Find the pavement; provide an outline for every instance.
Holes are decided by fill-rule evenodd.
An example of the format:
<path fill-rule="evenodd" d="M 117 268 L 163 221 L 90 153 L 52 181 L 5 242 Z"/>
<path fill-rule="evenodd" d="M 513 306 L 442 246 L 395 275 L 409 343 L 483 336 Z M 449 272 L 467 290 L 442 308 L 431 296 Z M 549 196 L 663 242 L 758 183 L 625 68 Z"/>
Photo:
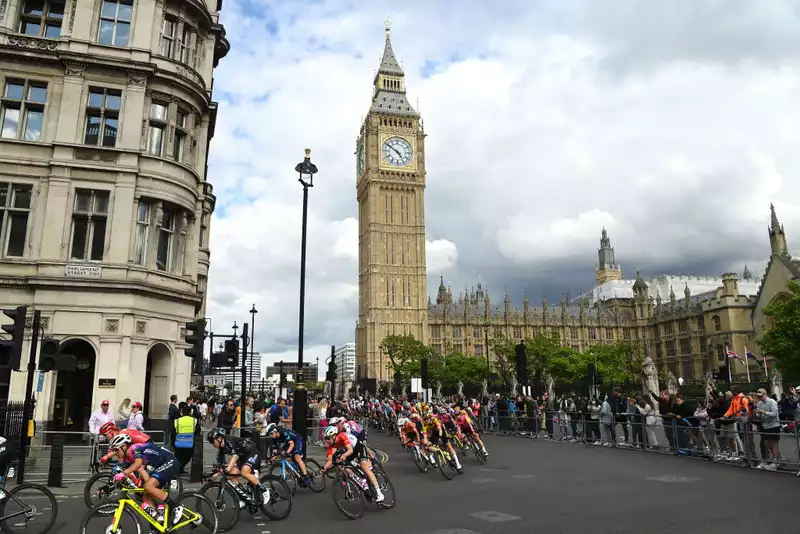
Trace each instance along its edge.
<path fill-rule="evenodd" d="M 395 509 L 379 510 L 369 504 L 362 519 L 350 521 L 335 508 L 329 488 L 319 495 L 298 488 L 290 518 L 276 523 L 245 513 L 235 531 L 259 534 L 288 534 L 297 532 L 411 534 L 509 534 L 539 531 L 551 533 L 626 534 L 765 532 L 797 532 L 796 519 L 798 479 L 793 476 L 740 468 L 691 458 L 557 442 L 489 436 L 484 437 L 491 456 L 483 467 L 472 457 L 463 460 L 465 473 L 448 482 L 436 471 L 420 473 L 395 439 L 372 431 L 369 442 L 387 455 L 386 469 L 398 495 Z M 74 532 L 86 510 L 81 494 L 58 491 L 60 517 L 54 532 Z"/>

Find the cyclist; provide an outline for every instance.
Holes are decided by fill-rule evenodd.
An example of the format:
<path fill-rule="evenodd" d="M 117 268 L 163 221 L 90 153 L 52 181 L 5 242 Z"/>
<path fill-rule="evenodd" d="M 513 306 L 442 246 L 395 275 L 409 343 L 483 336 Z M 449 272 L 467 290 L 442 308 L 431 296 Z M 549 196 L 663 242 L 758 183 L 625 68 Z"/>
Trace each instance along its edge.
<path fill-rule="evenodd" d="M 443 447 L 446 447 L 454 461 L 457 469 L 459 473 L 463 473 L 463 469 L 461 465 L 455 450 L 448 438 L 445 430 L 440 420 L 434 416 L 429 407 L 423 416 L 423 428 L 425 435 L 423 443 L 428 445 L 433 444 L 437 444 Z"/>
<path fill-rule="evenodd" d="M 208 432 L 207 441 L 224 455 L 231 456 L 225 471 L 232 476 L 241 476 L 253 487 L 257 489 L 256 502 L 263 501 L 265 505 L 269 496 L 267 489 L 256 477 L 255 472 L 260 468 L 261 462 L 260 455 L 256 444 L 249 438 L 228 436 L 224 428 L 215 428 Z"/>
<path fill-rule="evenodd" d="M 133 444 L 138 444 L 148 443 L 153 444 L 153 440 L 149 435 L 134 429 L 126 429 L 118 430 L 114 423 L 108 422 L 102 425 L 98 430 L 98 434 L 106 438 L 109 442 L 115 435 L 130 435 Z M 115 456 L 115 452 L 108 450 L 110 451 L 95 463 L 95 466 L 99 466 L 100 464 L 104 464 L 113 457 Z"/>
<path fill-rule="evenodd" d="M 379 486 L 376 478 L 371 468 L 371 463 L 362 443 L 358 442 L 354 445 L 351 442 L 351 436 L 344 432 L 339 430 L 337 426 L 328 426 L 323 433 L 323 438 L 327 448 L 327 457 L 326 462 L 323 468 L 323 473 L 332 467 L 334 454 L 341 451 L 339 459 L 342 462 L 349 458 L 360 466 L 375 492 L 375 501 L 379 503 L 385 498 Z"/>
<path fill-rule="evenodd" d="M 274 447 L 282 450 L 285 446 L 284 454 L 292 458 L 299 468 L 303 477 L 298 483 L 303 487 L 308 486 L 311 482 L 306 466 L 303 460 L 304 448 L 304 440 L 293 430 L 286 428 L 280 428 L 276 423 L 270 423 L 265 429 L 265 433 L 272 438 Z"/>
<path fill-rule="evenodd" d="M 118 482 L 138 471 L 145 481 L 144 485 L 143 508 L 160 523 L 164 522 L 165 502 L 174 513 L 170 514 L 168 528 L 173 525 L 181 518 L 183 511 L 183 507 L 176 504 L 167 493 L 161 489 L 179 474 L 179 465 L 174 455 L 168 450 L 150 443 L 134 444 L 131 435 L 120 433 L 112 438 L 109 445 L 110 450 L 115 452 L 120 461 L 129 465 L 122 473 L 115 474 L 114 481 Z M 153 471 L 149 475 L 145 469 L 146 465 L 152 467 Z M 153 499 L 159 502 L 154 514 L 153 507 Z"/>
<path fill-rule="evenodd" d="M 484 456 L 488 458 L 488 453 L 480 437 L 473 427 L 472 422 L 468 414 L 468 409 L 462 410 L 457 406 L 454 411 L 455 422 L 459 430 L 465 437 L 473 440 L 479 445 Z"/>
<path fill-rule="evenodd" d="M 402 418 L 398 421 L 398 425 L 400 428 L 400 439 L 404 447 L 405 448 L 422 441 L 415 423 L 406 418 Z"/>

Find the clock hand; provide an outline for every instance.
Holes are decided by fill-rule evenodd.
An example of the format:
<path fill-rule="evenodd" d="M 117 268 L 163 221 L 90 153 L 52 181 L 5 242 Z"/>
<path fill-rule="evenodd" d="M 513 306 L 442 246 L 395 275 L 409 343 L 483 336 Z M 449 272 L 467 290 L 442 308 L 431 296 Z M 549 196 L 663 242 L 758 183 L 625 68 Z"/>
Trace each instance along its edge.
<path fill-rule="evenodd" d="M 397 149 L 392 146 L 389 147 L 397 154 L 398 158 L 400 158 L 402 160 L 403 157 Z"/>

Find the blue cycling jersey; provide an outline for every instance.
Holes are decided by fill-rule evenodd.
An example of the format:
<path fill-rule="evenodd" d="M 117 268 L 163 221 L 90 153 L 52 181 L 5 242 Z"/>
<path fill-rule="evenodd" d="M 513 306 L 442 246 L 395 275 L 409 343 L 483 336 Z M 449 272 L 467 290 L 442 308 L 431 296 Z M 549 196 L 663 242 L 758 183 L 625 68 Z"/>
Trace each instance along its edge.
<path fill-rule="evenodd" d="M 151 443 L 146 443 L 133 445 L 129 448 L 128 455 L 131 462 L 138 459 L 142 460 L 143 464 L 154 467 L 158 467 L 170 461 L 174 461 L 175 457 L 172 452 L 162 447 L 157 446 Z"/>
<path fill-rule="evenodd" d="M 296 432 L 291 429 L 285 428 L 279 428 L 277 432 L 278 432 L 278 437 L 273 440 L 276 445 L 286 445 L 290 442 L 295 442 L 296 447 L 299 442 L 300 442 L 301 438 Z"/>

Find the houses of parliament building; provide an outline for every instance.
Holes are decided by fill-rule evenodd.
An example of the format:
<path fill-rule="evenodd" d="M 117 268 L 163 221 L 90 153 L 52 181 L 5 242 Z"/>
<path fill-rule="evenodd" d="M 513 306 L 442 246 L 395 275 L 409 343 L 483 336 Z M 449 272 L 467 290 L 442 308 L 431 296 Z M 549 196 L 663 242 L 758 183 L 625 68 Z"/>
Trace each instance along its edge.
<path fill-rule="evenodd" d="M 662 373 L 668 371 L 689 381 L 723 365 L 729 348 L 751 365 L 751 374 L 758 376 L 763 366 L 744 357 L 747 350 L 761 358 L 756 341 L 769 325 L 762 308 L 786 294 L 788 281 L 800 278 L 800 262 L 789 255 L 784 230 L 772 206 L 768 232 L 772 253 L 763 277 L 753 277 L 745 265 L 744 272 L 705 277 L 665 275 L 647 278 L 624 279 L 607 231 L 602 230 L 594 289 L 572 300 L 565 295 L 552 303 L 543 295 L 540 306 L 532 306 L 526 293 L 521 308 L 513 307 L 508 293 L 495 300 L 481 283 L 457 296 L 441 280 L 434 303 L 428 296 L 426 275 L 424 197 L 426 179 L 423 120 L 407 100 L 404 73 L 393 51 L 387 21 L 384 54 L 375 78 L 372 102 L 356 143 L 357 198 L 359 206 L 359 315 L 356 330 L 356 370 L 359 378 L 390 380 L 389 358 L 379 347 L 385 337 L 392 334 L 411 334 L 440 353 L 458 352 L 491 359 L 490 342 L 493 337 L 520 339 L 546 333 L 558 335 L 563 345 L 582 352 L 598 344 L 625 341 L 640 347 L 644 355 L 650 356 Z M 733 375 L 746 372 L 739 359 L 731 359 Z"/>

